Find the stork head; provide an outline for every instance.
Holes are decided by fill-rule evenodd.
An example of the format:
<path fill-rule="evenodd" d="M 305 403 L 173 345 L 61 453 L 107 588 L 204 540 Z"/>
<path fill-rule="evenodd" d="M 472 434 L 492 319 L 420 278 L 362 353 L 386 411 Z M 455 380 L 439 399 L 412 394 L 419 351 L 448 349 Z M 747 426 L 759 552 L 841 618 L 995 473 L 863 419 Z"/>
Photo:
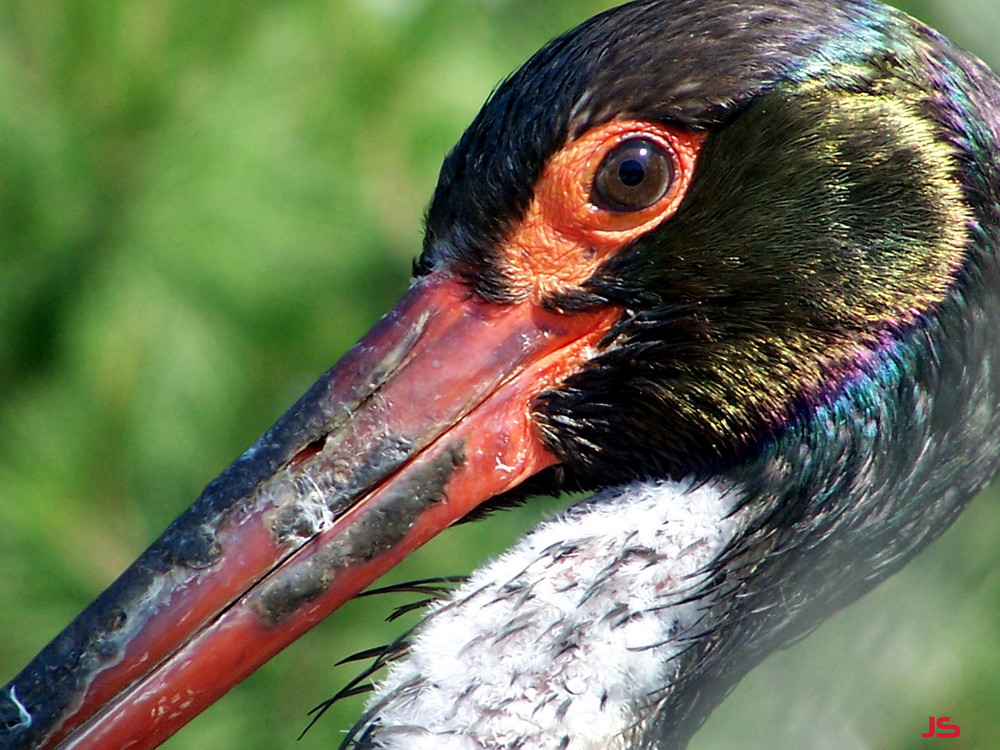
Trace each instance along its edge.
<path fill-rule="evenodd" d="M 445 161 L 432 202 L 413 286 L 400 303 L 241 457 L 222 473 L 168 530 L 0 694 L 4 747 L 154 746 L 421 543 L 486 504 L 548 490 L 601 488 L 665 481 L 723 487 L 731 501 L 719 520 L 740 516 L 732 534 L 704 565 L 702 591 L 713 591 L 709 629 L 685 659 L 689 689 L 664 695 L 649 725 L 674 722 L 685 737 L 741 674 L 761 656 L 895 571 L 944 528 L 997 468 L 1000 373 L 988 365 L 999 315 L 998 286 L 998 83 L 983 65 L 910 18 L 868 0 L 643 0 L 603 13 L 547 45 L 496 90 Z"/>

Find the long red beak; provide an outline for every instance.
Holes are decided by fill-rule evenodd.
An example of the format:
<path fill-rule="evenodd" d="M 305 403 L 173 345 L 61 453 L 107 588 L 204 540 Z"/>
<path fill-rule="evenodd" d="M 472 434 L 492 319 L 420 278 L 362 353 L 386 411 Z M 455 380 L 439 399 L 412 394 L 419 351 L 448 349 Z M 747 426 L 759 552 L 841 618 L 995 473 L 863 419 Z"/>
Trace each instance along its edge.
<path fill-rule="evenodd" d="M 529 415 L 534 399 L 583 366 L 620 314 L 618 309 L 560 316 L 527 302 L 500 306 L 474 298 L 459 280 L 436 274 L 426 277 L 254 445 L 207 487 L 200 498 L 116 581 L 0 693 L 0 747 L 149 748 L 157 746 L 240 681 L 420 545 L 488 499 L 510 489 L 557 460 L 540 441 Z"/>

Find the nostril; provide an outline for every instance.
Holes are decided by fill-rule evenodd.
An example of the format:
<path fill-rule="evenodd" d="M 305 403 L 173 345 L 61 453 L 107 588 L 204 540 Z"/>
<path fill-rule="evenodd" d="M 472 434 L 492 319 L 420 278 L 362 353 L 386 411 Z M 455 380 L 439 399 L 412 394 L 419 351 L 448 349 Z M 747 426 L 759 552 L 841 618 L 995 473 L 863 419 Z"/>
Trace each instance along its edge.
<path fill-rule="evenodd" d="M 322 451 L 325 445 L 328 436 L 325 434 L 320 437 L 310 442 L 304 447 L 296 453 L 289 463 L 291 468 L 296 468 L 310 459 Z"/>

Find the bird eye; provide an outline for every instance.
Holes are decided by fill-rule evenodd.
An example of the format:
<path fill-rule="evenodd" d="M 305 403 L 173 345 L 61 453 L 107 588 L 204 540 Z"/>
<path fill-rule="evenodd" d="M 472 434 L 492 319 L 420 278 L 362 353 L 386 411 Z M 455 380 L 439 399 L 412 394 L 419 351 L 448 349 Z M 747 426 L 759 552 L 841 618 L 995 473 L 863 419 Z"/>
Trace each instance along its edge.
<path fill-rule="evenodd" d="M 658 143 L 646 138 L 632 138 L 621 143 L 608 153 L 598 168 L 594 182 L 591 202 L 600 208 L 617 212 L 630 212 L 645 209 L 660 200 L 670 188 L 674 175 L 673 163 L 670 157 Z"/>

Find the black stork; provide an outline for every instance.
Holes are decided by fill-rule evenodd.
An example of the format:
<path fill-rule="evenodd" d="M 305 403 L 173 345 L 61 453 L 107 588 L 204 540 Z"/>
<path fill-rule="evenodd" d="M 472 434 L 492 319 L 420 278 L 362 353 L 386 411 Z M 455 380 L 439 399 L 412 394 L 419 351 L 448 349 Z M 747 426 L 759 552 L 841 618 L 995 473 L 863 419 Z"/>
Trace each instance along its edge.
<path fill-rule="evenodd" d="M 762 658 L 896 571 L 945 529 L 1000 464 L 1000 373 L 995 365 L 1000 307 L 1000 177 L 998 163 L 1000 84 L 981 63 L 908 17 L 866 0 L 662 0 L 632 4 L 596 17 L 542 49 L 498 89 L 444 163 L 411 291 L 362 341 L 205 492 L 130 569 L 14 679 L 0 695 L 5 747 L 150 747 L 161 741 L 257 666 L 438 531 L 487 505 L 553 489 L 597 492 L 538 530 L 436 608 L 349 738 L 357 747 L 683 747 L 714 706 Z"/>

